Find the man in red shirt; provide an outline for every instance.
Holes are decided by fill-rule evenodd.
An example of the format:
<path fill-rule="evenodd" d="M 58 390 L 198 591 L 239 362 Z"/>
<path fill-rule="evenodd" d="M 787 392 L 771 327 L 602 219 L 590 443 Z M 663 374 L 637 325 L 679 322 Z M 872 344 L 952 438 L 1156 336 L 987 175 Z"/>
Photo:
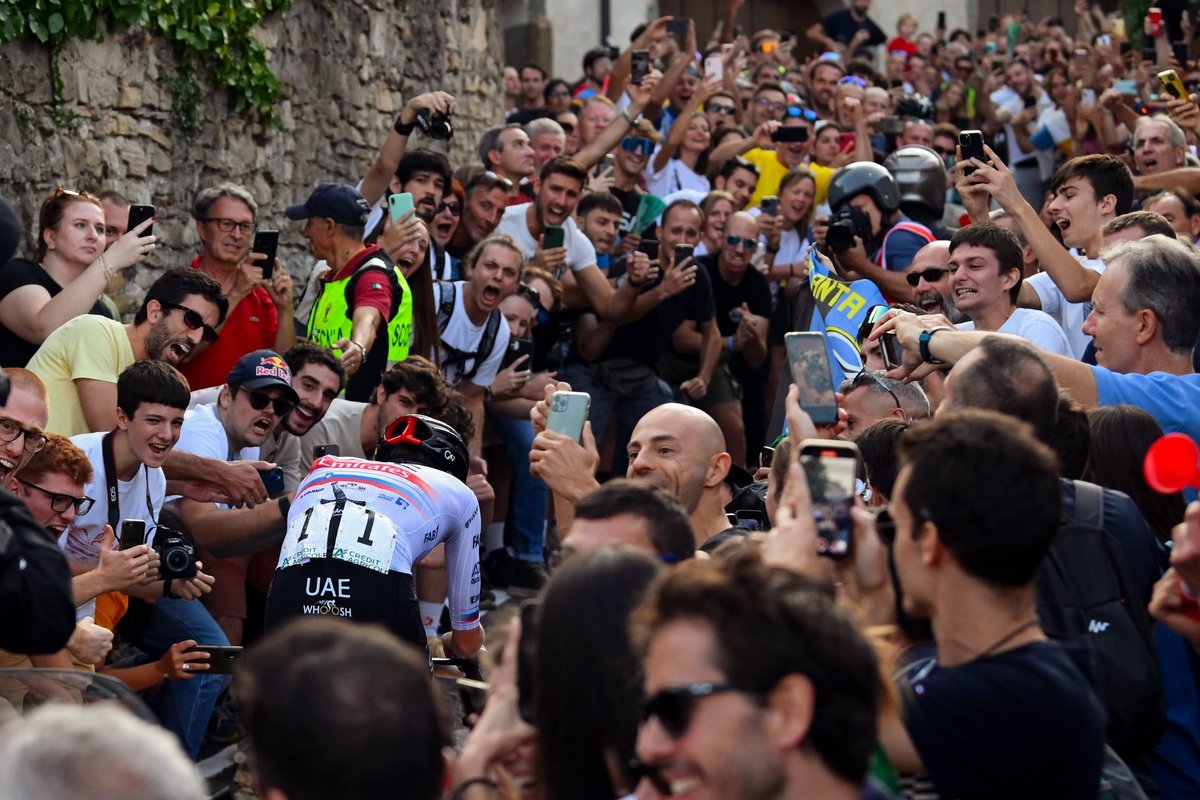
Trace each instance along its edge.
<path fill-rule="evenodd" d="M 257 204 L 243 186 L 226 182 L 202 190 L 193 203 L 193 214 L 204 251 L 192 261 L 192 265 L 217 281 L 229 301 L 229 311 L 216 342 L 206 347 L 201 346 L 181 369 L 192 390 L 221 385 L 240 356 L 258 349 L 286 352 L 295 342 L 295 331 L 292 319 L 292 280 L 276 258 L 271 279 L 263 278 L 263 255 L 250 253 L 256 222 Z"/>

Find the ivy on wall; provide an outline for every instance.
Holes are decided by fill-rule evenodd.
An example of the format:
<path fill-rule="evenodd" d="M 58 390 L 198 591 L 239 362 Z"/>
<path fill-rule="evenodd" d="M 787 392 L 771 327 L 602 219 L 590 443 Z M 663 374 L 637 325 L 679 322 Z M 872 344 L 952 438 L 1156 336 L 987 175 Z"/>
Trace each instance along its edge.
<path fill-rule="evenodd" d="M 288 9 L 292 0 L 78 0 L 0 0 L 0 43 L 22 38 L 31 38 L 50 48 L 54 103 L 59 123 L 71 123 L 71 116 L 61 112 L 63 85 L 58 63 L 63 45 L 71 39 L 103 41 L 106 33 L 116 33 L 138 27 L 152 34 L 159 34 L 172 43 L 182 65 L 172 84 L 176 95 L 175 116 L 186 134 L 195 134 L 198 125 L 194 100 L 200 96 L 196 75 L 197 64 L 206 66 L 209 83 L 228 92 L 230 108 L 236 111 L 252 110 L 268 125 L 278 125 L 275 104 L 280 95 L 280 83 L 267 64 L 265 49 L 252 33 L 267 14 Z"/>

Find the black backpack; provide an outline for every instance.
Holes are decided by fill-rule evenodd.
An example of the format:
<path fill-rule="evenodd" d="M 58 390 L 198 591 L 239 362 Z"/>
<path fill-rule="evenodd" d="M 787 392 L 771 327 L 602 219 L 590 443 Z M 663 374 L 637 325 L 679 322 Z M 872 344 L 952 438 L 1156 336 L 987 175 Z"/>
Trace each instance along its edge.
<path fill-rule="evenodd" d="M 472 352 L 461 351 L 442 340 L 441 344 L 443 351 L 442 368 L 456 363 L 460 371 L 457 380 L 463 381 L 472 379 L 494 348 L 502 315 L 499 310 L 493 310 L 490 314 L 481 337 L 478 349 Z M 446 281 L 438 281 L 440 299 L 437 315 L 439 334 L 444 333 L 453 314 L 459 288 L 459 284 Z M 465 369 L 466 362 L 474 359 L 470 370 Z"/>
<path fill-rule="evenodd" d="M 1165 703 L 1162 682 L 1153 642 L 1152 621 L 1142 598 L 1132 597 L 1132 584 L 1119 542 L 1104 529 L 1103 490 L 1094 484 L 1075 480 L 1075 513 L 1073 519 L 1063 521 L 1037 579 L 1037 611 L 1044 632 L 1053 639 L 1084 640 L 1090 649 L 1094 686 L 1108 713 L 1107 741 L 1125 760 L 1134 759 L 1150 751 L 1159 742 L 1165 727 Z"/>

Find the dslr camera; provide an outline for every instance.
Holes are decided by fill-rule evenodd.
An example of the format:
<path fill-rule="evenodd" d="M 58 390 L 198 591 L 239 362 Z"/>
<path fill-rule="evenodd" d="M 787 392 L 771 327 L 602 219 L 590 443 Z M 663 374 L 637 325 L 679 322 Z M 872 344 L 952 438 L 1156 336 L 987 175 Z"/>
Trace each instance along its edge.
<path fill-rule="evenodd" d="M 870 220 L 866 213 L 854 206 L 846 206 L 832 214 L 829 220 L 826 241 L 829 247 L 836 253 L 841 253 L 853 248 L 855 237 L 859 237 L 870 252 L 871 230 Z"/>
<path fill-rule="evenodd" d="M 432 116 L 427 110 L 423 109 L 416 113 L 415 122 L 424 134 L 436 140 L 447 140 L 453 137 L 453 129 L 449 114 L 434 113 Z"/>
<path fill-rule="evenodd" d="M 153 549 L 160 556 L 160 578 L 165 581 L 176 579 L 188 579 L 194 577 L 197 573 L 195 549 L 190 538 L 181 532 L 160 525 L 155 533 Z"/>

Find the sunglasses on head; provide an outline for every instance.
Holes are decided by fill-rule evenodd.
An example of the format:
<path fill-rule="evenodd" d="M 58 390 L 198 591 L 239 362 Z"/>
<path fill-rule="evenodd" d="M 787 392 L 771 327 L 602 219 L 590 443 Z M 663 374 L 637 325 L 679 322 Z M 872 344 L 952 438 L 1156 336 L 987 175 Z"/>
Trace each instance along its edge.
<path fill-rule="evenodd" d="M 275 415 L 282 418 L 291 412 L 295 405 L 290 399 L 282 398 L 273 398 L 265 392 L 250 390 L 242 390 L 252 408 L 257 411 L 264 410 L 270 404 Z"/>
<path fill-rule="evenodd" d="M 18 482 L 27 488 L 35 490 L 50 498 L 50 508 L 57 513 L 62 513 L 73 506 L 77 515 L 86 515 L 94 504 L 94 500 L 88 496 L 78 497 L 52 492 L 32 483 L 19 479 Z"/>
<path fill-rule="evenodd" d="M 797 106 L 792 106 L 787 109 L 788 116 L 795 117 L 801 117 L 812 122 L 816 122 L 819 118 L 815 111 Z"/>
<path fill-rule="evenodd" d="M 623 151 L 634 154 L 650 155 L 654 149 L 654 141 L 645 137 L 626 137 L 621 140 L 620 146 Z"/>
<path fill-rule="evenodd" d="M 941 279 L 949 270 L 944 268 L 930 268 L 923 270 L 906 272 L 906 280 L 910 286 L 915 288 L 923 278 L 928 283 L 933 283 Z"/>
<path fill-rule="evenodd" d="M 216 330 L 205 323 L 202 316 L 194 310 L 185 306 L 170 302 L 158 301 L 162 307 L 169 310 L 179 310 L 183 312 L 183 318 L 186 326 L 191 330 L 201 329 L 203 333 L 202 337 L 204 341 L 210 344 L 217 341 L 219 335 Z"/>
<path fill-rule="evenodd" d="M 852 75 L 848 75 L 843 77 L 839 80 L 839 84 L 851 84 L 865 89 L 869 85 L 867 81 L 860 77 Z"/>
<path fill-rule="evenodd" d="M 665 688 L 646 700 L 642 707 L 641 719 L 643 724 L 647 723 L 651 717 L 655 718 L 666 733 L 673 738 L 679 738 L 687 732 L 699 701 L 716 694 L 734 691 L 738 692 L 747 691 L 730 683 L 713 683 L 709 682 Z"/>
<path fill-rule="evenodd" d="M 534 287 L 527 283 L 522 282 L 517 285 L 515 293 L 529 301 L 535 310 L 539 312 L 545 310 L 542 304 L 540 295 Z"/>
<path fill-rule="evenodd" d="M 758 239 L 751 237 L 743 237 L 735 235 L 727 235 L 726 242 L 733 247 L 739 247 L 745 250 L 753 250 L 758 248 Z"/>

